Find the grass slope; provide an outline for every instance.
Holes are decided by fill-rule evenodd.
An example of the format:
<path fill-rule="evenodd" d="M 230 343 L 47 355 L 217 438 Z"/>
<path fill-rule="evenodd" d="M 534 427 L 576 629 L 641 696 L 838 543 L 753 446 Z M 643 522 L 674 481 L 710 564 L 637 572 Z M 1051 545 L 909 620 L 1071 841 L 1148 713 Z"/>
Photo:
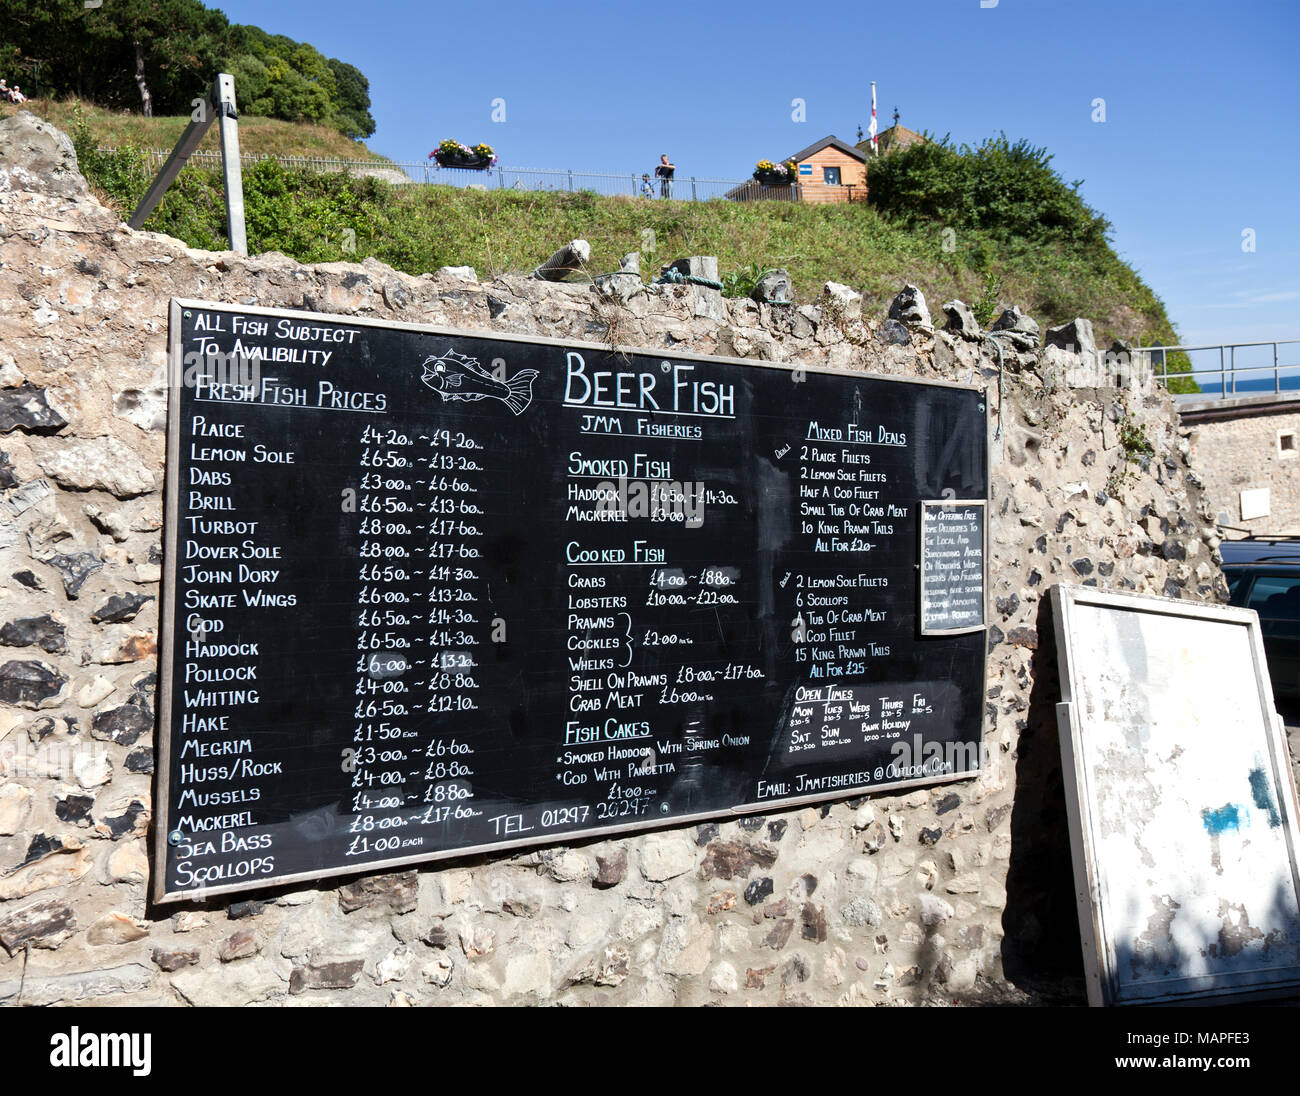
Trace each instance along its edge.
<path fill-rule="evenodd" d="M 106 147 L 132 147 L 171 150 L 190 121 L 189 116 L 145 118 L 139 114 L 105 109 L 74 98 L 65 100 L 31 99 L 22 107 L 71 134 L 77 123 L 78 110 L 99 145 Z M 361 142 L 353 141 L 330 127 L 292 123 L 264 117 L 240 116 L 238 127 L 241 151 L 246 153 L 325 158 L 382 160 Z M 202 150 L 219 150 L 218 129 L 213 125 L 199 146 Z M 11 114 L 20 108 L 5 103 L 0 109 L 0 116 Z"/>
<path fill-rule="evenodd" d="M 640 250 L 647 274 L 674 257 L 716 254 L 729 295 L 742 295 L 764 269 L 780 266 L 791 272 L 799 301 L 814 300 L 829 279 L 862 291 L 866 314 L 882 316 L 894 294 L 908 281 L 921 287 L 933 313 L 953 296 L 970 303 L 986 325 L 1003 306 L 1018 305 L 1045 327 L 1079 316 L 1091 319 L 1101 346 L 1116 338 L 1148 344 L 1178 341 L 1161 300 L 1107 245 L 1076 247 L 1000 241 L 972 229 L 948 235 L 939 224 L 908 227 L 864 204 L 816 206 L 778 202 L 684 202 L 552 192 L 473 191 L 441 186 L 392 187 L 380 180 L 288 170 L 266 161 L 244 171 L 249 247 L 255 253 L 277 249 L 303 262 L 358 261 L 370 255 L 413 275 L 447 265 L 471 265 L 483 276 L 532 270 L 560 244 L 578 236 L 592 243 L 591 275 L 616 269 L 621 255 Z M 128 215 L 150 181 L 129 147 L 171 147 L 187 119 L 147 119 L 84 107 L 78 126 L 74 102 L 37 104 L 52 121 L 74 135 L 84 172 L 103 198 Z M 225 248 L 223 197 L 218 173 L 190 166 L 184 170 L 145 227 L 174 235 L 195 247 Z M 251 117 L 240 121 L 241 146 L 250 151 L 286 155 L 376 157 L 363 146 L 328 130 Z M 129 149 L 111 156 L 94 154 L 95 145 Z"/>

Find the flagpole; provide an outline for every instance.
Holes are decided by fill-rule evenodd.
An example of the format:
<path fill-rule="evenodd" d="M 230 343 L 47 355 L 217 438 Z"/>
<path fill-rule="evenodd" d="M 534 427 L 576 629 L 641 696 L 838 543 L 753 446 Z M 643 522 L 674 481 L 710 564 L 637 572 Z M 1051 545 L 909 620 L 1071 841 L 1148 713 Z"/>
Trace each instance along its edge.
<path fill-rule="evenodd" d="M 878 155 L 877 116 L 876 83 L 872 80 L 871 85 L 871 118 L 870 125 L 871 147 L 873 156 Z"/>

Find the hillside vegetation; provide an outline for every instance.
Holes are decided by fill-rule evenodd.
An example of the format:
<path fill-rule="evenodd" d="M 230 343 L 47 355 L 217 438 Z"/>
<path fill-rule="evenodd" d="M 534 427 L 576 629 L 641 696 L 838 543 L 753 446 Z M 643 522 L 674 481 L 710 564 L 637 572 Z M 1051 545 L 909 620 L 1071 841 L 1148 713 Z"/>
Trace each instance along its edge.
<path fill-rule="evenodd" d="M 933 313 L 952 296 L 970 303 L 986 325 L 1004 308 L 1016 304 L 1046 327 L 1080 316 L 1092 319 L 1100 345 L 1117 338 L 1147 345 L 1177 341 L 1161 300 L 1111 249 L 1106 223 L 1050 172 L 1040 151 L 998 142 L 982 151 L 927 153 L 914 175 L 903 152 L 874 166 L 871 183 L 882 206 L 663 201 L 557 192 L 475 191 L 443 186 L 391 186 L 381 180 L 294 170 L 266 160 L 244 171 L 248 240 L 253 253 L 276 249 L 302 261 L 359 261 L 369 255 L 414 275 L 446 265 L 472 265 L 482 276 L 531 271 L 560 244 L 578 236 L 592 243 L 591 276 L 615 269 L 626 252 L 641 251 L 645 272 L 678 256 L 716 254 L 729 295 L 743 295 L 764 270 L 779 266 L 791 271 L 799 301 L 813 301 L 829 279 L 862 291 L 867 314 L 881 316 L 899 287 L 910 281 L 923 289 Z M 72 104 L 51 104 L 51 120 L 69 119 L 84 172 L 103 198 L 128 216 L 149 183 L 148 174 L 130 144 L 170 147 L 158 132 L 130 131 L 146 120 L 86 109 L 78 124 Z M 145 227 L 169 233 L 198 248 L 226 248 L 222 186 L 217 172 L 186 167 Z M 283 155 L 304 154 L 320 131 L 267 121 L 254 128 L 241 119 L 241 145 Z M 943 173 L 966 169 L 949 155 L 1002 162 L 976 165 L 1001 188 L 1003 208 L 993 217 L 966 200 L 976 183 L 941 190 Z M 185 119 L 152 119 L 148 125 L 182 127 Z M 101 143 L 123 146 L 109 155 L 94 151 Z"/>

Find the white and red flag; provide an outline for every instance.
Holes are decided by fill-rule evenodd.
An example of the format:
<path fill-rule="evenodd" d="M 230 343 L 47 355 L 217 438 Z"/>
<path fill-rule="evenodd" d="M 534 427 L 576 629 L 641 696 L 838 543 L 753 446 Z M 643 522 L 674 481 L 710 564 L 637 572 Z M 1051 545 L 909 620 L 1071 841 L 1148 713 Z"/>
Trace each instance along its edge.
<path fill-rule="evenodd" d="M 871 117 L 869 129 L 873 152 L 878 151 L 877 124 L 877 115 L 876 86 L 874 80 L 871 84 Z"/>

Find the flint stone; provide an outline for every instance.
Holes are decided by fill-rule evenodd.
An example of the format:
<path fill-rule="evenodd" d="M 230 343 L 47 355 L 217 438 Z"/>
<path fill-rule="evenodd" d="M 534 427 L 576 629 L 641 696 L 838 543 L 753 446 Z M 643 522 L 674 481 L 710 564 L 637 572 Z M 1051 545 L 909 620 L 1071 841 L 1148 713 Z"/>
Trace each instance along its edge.
<path fill-rule="evenodd" d="M 112 968 L 83 971 L 35 979 L 30 976 L 25 980 L 22 997 L 23 1005 L 40 1007 L 63 1002 L 78 1001 L 107 996 L 118 997 L 144 989 L 153 981 L 154 972 L 142 964 L 135 963 Z"/>
<path fill-rule="evenodd" d="M 615 886 L 626 879 L 628 858 L 626 848 L 620 847 L 606 853 L 600 853 L 596 854 L 597 871 L 592 884 L 599 888 L 607 888 Z"/>
<path fill-rule="evenodd" d="M 217 951 L 218 958 L 223 963 L 228 963 L 240 959 L 249 958 L 261 952 L 263 945 L 257 934 L 251 930 L 242 930 L 233 934 L 221 942 Z"/>
<path fill-rule="evenodd" d="M 43 702 L 58 695 L 67 682 L 67 678 L 47 663 L 37 660 L 13 660 L 0 665 L 0 703 L 35 709 Z"/>
<path fill-rule="evenodd" d="M 745 878 L 754 868 L 770 868 L 777 860 L 777 852 L 765 844 L 754 844 L 738 841 L 714 841 L 707 848 L 699 872 L 701 879 L 722 879 Z"/>
<path fill-rule="evenodd" d="M 919 288 L 908 283 L 894 298 L 888 309 L 888 318 L 908 325 L 928 329 L 932 328 L 931 317 L 923 294 Z"/>
<path fill-rule="evenodd" d="M 878 821 L 873 821 L 867 825 L 863 832 L 864 841 L 863 845 L 864 851 L 871 853 L 877 852 L 884 846 L 886 839 L 886 832 L 882 824 Z"/>
<path fill-rule="evenodd" d="M 829 313 L 843 321 L 860 320 L 862 310 L 862 296 L 844 284 L 829 281 L 824 284 L 820 303 L 825 317 Z"/>
<path fill-rule="evenodd" d="M 384 299 L 390 308 L 397 310 L 405 309 L 412 301 L 409 293 L 399 280 L 390 279 L 384 283 L 382 290 Z"/>
<path fill-rule="evenodd" d="M 87 943 L 94 946 L 120 945 L 138 940 L 148 935 L 148 925 L 118 911 L 113 911 L 98 918 L 87 930 Z"/>
<path fill-rule="evenodd" d="M 340 907 L 345 914 L 365 908 L 376 912 L 407 913 L 415 909 L 418 895 L 418 877 L 415 871 L 368 877 L 342 887 L 338 892 Z"/>
<path fill-rule="evenodd" d="M 585 856 L 575 850 L 562 850 L 547 861 L 547 874 L 554 880 L 561 883 L 572 882 L 587 878 L 590 874 L 590 864 Z"/>
<path fill-rule="evenodd" d="M 312 989 L 340 990 L 353 988 L 358 982 L 364 967 L 364 959 L 357 958 L 330 962 L 316 963 L 295 967 L 290 974 L 289 991 L 293 996 Z"/>
<path fill-rule="evenodd" d="M 52 949 L 57 947 L 72 935 L 76 927 L 75 917 L 71 906 L 61 900 L 47 899 L 6 914 L 0 920 L 0 945 L 12 956 L 28 944 L 37 947 Z"/>
<path fill-rule="evenodd" d="M 907 327 L 899 321 L 890 319 L 886 321 L 881 328 L 879 336 L 882 342 L 887 345 L 900 345 L 905 346 L 911 344 L 911 335 Z"/>
<path fill-rule="evenodd" d="M 121 595 L 112 595 L 105 604 L 94 611 L 90 620 L 95 623 L 120 623 L 132 620 L 149 600 L 153 600 L 153 596 L 129 592 Z"/>
<path fill-rule="evenodd" d="M 36 645 L 48 653 L 61 653 L 66 651 L 66 627 L 47 613 L 43 616 L 19 619 L 5 623 L 0 629 L 0 645 L 19 647 Z"/>
<path fill-rule="evenodd" d="M 0 835 L 12 835 L 20 832 L 30 813 L 32 805 L 32 793 L 27 789 L 15 783 L 6 783 L 0 787 Z"/>
<path fill-rule="evenodd" d="M 768 947 L 778 950 L 784 947 L 789 940 L 793 929 L 794 922 L 793 918 L 785 918 L 776 921 L 764 939 L 761 946 Z"/>
<path fill-rule="evenodd" d="M 74 553 L 56 555 L 45 561 L 62 574 L 66 595 L 71 601 L 76 599 L 82 586 L 90 575 L 104 566 L 103 562 L 91 553 L 83 551 Z"/>
<path fill-rule="evenodd" d="M 84 709 L 95 707 L 115 691 L 116 686 L 102 675 L 98 675 L 84 684 L 77 694 L 76 700 L 79 707 Z"/>
<path fill-rule="evenodd" d="M 750 295 L 751 299 L 760 302 L 785 304 L 794 302 L 794 290 L 790 274 L 784 268 L 777 268 L 762 275 Z"/>
<path fill-rule="evenodd" d="M 407 976 L 407 972 L 411 969 L 411 963 L 416 961 L 408 947 L 403 945 L 399 948 L 395 948 L 374 965 L 374 983 L 382 985 L 388 982 L 398 982 Z"/>
<path fill-rule="evenodd" d="M 107 741 L 126 746 L 134 744 L 139 738 L 152 730 L 155 718 L 145 698 L 136 695 L 122 705 L 96 714 L 92 719 L 91 736 L 99 741 Z"/>
<path fill-rule="evenodd" d="M 870 897 L 863 895 L 858 895 L 841 910 L 841 916 L 846 924 L 856 927 L 876 927 L 883 923 L 884 915 L 879 905 Z"/>
<path fill-rule="evenodd" d="M 0 121 L 0 172 L 10 173 L 16 186 L 32 176 L 41 192 L 68 199 L 85 199 L 89 197 L 88 187 L 79 170 L 75 150 L 69 137 L 58 129 L 27 110 L 21 110 L 12 117 Z"/>
<path fill-rule="evenodd" d="M 452 980 L 454 965 L 453 959 L 446 955 L 440 955 L 435 957 L 433 961 L 423 967 L 421 971 L 421 978 L 440 989 L 446 988 Z"/>
<path fill-rule="evenodd" d="M 200 954 L 197 949 L 165 948 L 160 947 L 154 950 L 151 957 L 153 962 L 164 972 L 171 973 L 181 969 L 198 963 Z"/>
<path fill-rule="evenodd" d="M 124 835 L 143 836 L 150 819 L 150 810 L 138 799 L 133 799 L 119 815 L 101 817 L 96 830 L 114 840 Z"/>
<path fill-rule="evenodd" d="M 928 928 L 932 928 L 942 924 L 954 916 L 955 911 L 952 905 L 943 899 L 927 894 L 920 897 L 920 913 L 922 924 Z"/>
<path fill-rule="evenodd" d="M 625 272 L 620 271 L 596 277 L 593 281 L 595 289 L 602 297 L 623 303 L 644 292 L 645 288 L 639 273 Z"/>
<path fill-rule="evenodd" d="M 57 798 L 55 804 L 55 815 L 59 820 L 75 824 L 90 822 L 89 814 L 94 802 L 94 795 L 85 795 L 69 794 Z"/>
<path fill-rule="evenodd" d="M 56 431 L 67 425 L 67 420 L 47 403 L 46 391 L 25 383 L 16 388 L 0 389 L 0 433 L 7 433 L 19 428 L 29 432 L 40 431 Z"/>
<path fill-rule="evenodd" d="M 695 852 L 688 838 L 678 833 L 663 833 L 646 836 L 642 852 L 642 874 L 649 881 L 662 882 L 690 871 L 696 864 Z"/>
<path fill-rule="evenodd" d="M 980 326 L 969 306 L 956 298 L 945 303 L 942 307 L 947 319 L 946 327 L 948 331 L 967 339 L 978 339 L 981 335 Z"/>
<path fill-rule="evenodd" d="M 1048 329 L 1044 336 L 1044 345 L 1057 347 L 1087 357 L 1096 356 L 1097 349 L 1091 320 L 1080 318 L 1076 318 L 1068 322 Z"/>
<path fill-rule="evenodd" d="M 130 498 L 152 491 L 156 485 L 155 475 L 146 466 L 138 453 L 115 437 L 75 438 L 55 438 L 33 437 L 30 442 L 34 458 L 45 474 L 62 486 L 78 490 L 105 490 L 119 498 Z"/>
<path fill-rule="evenodd" d="M 115 849 L 108 860 L 107 869 L 108 878 L 114 882 L 143 882 L 148 878 L 149 864 L 143 841 L 136 840 L 124 844 Z"/>
<path fill-rule="evenodd" d="M 153 750 L 148 748 L 139 748 L 128 754 L 125 763 L 127 771 L 140 774 L 153 774 L 155 767 L 155 762 Z"/>
<path fill-rule="evenodd" d="M 991 327 L 993 331 L 1006 332 L 1013 344 L 1025 349 L 1032 349 L 1039 345 L 1040 327 L 1032 318 L 1022 313 L 1018 307 L 1014 306 L 1003 311 Z"/>
<path fill-rule="evenodd" d="M 166 429 L 167 392 L 165 388 L 160 384 L 143 390 L 131 388 L 126 389 L 116 395 L 113 401 L 114 413 L 144 431 L 162 431 Z"/>
<path fill-rule="evenodd" d="M 215 966 L 209 965 L 181 971 L 171 978 L 171 986 L 189 1003 L 196 1006 L 238 1006 L 264 1000 L 283 989 L 284 983 L 266 959 L 253 959 L 242 963 Z"/>
<path fill-rule="evenodd" d="M 824 911 L 813 903 L 805 903 L 801 912 L 801 935 L 803 939 L 816 943 L 824 942 L 827 937 L 827 921 Z"/>

